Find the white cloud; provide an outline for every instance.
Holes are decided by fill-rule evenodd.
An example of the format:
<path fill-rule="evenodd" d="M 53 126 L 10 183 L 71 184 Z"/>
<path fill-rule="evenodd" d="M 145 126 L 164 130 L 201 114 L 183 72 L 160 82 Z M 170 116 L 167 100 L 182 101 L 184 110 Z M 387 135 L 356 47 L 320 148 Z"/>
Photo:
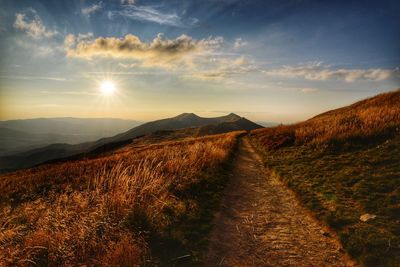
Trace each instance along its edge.
<path fill-rule="evenodd" d="M 237 38 L 235 39 L 234 48 L 236 48 L 237 49 L 243 47 L 247 45 L 248 43 L 241 38 Z"/>
<path fill-rule="evenodd" d="M 129 34 L 122 38 L 108 37 L 100 37 L 94 40 L 83 40 L 79 41 L 74 35 L 70 34 L 65 37 L 64 43 L 67 56 L 71 57 L 87 59 L 98 58 L 114 58 L 131 59 L 140 62 L 143 67 L 154 67 L 173 68 L 179 65 L 190 65 L 193 57 L 206 54 L 212 50 L 219 47 L 223 42 L 223 38 L 219 37 L 196 40 L 191 37 L 183 34 L 175 39 L 165 39 L 162 34 L 158 34 L 151 42 L 143 42 L 136 35 Z"/>
<path fill-rule="evenodd" d="M 55 51 L 49 46 L 39 46 L 37 49 L 37 51 L 38 55 L 45 56 L 52 54 Z"/>
<path fill-rule="evenodd" d="M 14 43 L 18 46 L 26 51 L 29 51 L 33 56 L 38 57 L 46 57 L 51 55 L 55 55 L 56 52 L 63 52 L 63 47 L 58 44 L 57 40 L 51 41 L 48 40 L 40 42 L 41 41 L 35 42 L 25 40 L 27 39 L 21 38 L 15 38 Z"/>
<path fill-rule="evenodd" d="M 64 45 L 67 49 L 68 48 L 74 45 L 76 41 L 76 37 L 72 34 L 67 34 L 64 39 Z"/>
<path fill-rule="evenodd" d="M 102 9 L 103 5 L 103 2 L 101 1 L 97 3 L 87 7 L 85 7 L 81 9 L 81 13 L 85 15 L 90 16 L 90 14 L 97 12 Z"/>
<path fill-rule="evenodd" d="M 127 5 L 122 9 L 124 10 L 112 11 L 109 12 L 109 17 L 112 18 L 115 16 L 120 16 L 131 19 L 141 21 L 149 22 L 153 22 L 157 23 L 161 25 L 166 25 L 170 26 L 181 27 L 185 26 L 180 17 L 175 13 L 165 13 L 151 6 L 145 6 Z"/>
<path fill-rule="evenodd" d="M 56 77 L 38 76 L 32 76 L 26 75 L 20 76 L 12 75 L 9 75 L 5 76 L 0 76 L 0 77 L 8 79 L 23 80 L 45 80 L 62 82 L 67 81 L 67 79 L 62 77 Z"/>
<path fill-rule="evenodd" d="M 136 2 L 136 0 L 121 0 L 121 4 L 124 5 L 134 5 Z"/>
<path fill-rule="evenodd" d="M 185 76 L 192 78 L 203 80 L 222 80 L 234 76 L 243 75 L 247 74 L 251 72 L 257 72 L 259 69 L 256 64 L 245 57 L 242 56 L 237 58 L 231 59 L 233 58 L 214 58 L 209 61 L 211 66 L 206 69 L 202 71 L 198 71 Z"/>
<path fill-rule="evenodd" d="M 195 18 L 190 18 L 189 17 L 188 22 L 190 25 L 194 25 L 198 23 L 199 21 L 199 19 Z"/>
<path fill-rule="evenodd" d="M 93 33 L 91 32 L 89 32 L 85 34 L 83 33 L 79 33 L 77 38 L 78 42 L 83 40 L 87 40 L 93 38 Z"/>
<path fill-rule="evenodd" d="M 322 81 L 335 79 L 336 80 L 343 80 L 347 82 L 353 82 L 358 80 L 362 80 L 379 81 L 384 80 L 390 77 L 397 70 L 383 69 L 378 68 L 376 69 L 334 69 L 329 65 L 323 65 L 322 62 L 309 62 L 311 63 L 302 64 L 294 66 L 285 66 L 281 68 L 275 69 L 265 70 L 264 73 L 271 76 L 277 76 L 287 78 L 303 78 L 309 80 L 318 80 Z"/>
<path fill-rule="evenodd" d="M 27 18 L 27 14 L 23 13 L 15 13 L 16 19 L 13 26 L 17 29 L 25 32 L 30 36 L 35 39 L 38 39 L 44 37 L 49 38 L 54 36 L 59 33 L 56 31 L 48 30 L 43 24 L 41 19 L 37 14 L 35 10 L 31 9 L 31 12 L 33 16 L 32 20 Z"/>

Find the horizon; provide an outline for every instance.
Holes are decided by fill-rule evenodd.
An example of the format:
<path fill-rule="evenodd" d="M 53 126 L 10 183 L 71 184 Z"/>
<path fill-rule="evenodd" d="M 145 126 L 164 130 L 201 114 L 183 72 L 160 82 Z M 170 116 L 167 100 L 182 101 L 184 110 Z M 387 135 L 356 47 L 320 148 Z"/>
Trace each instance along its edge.
<path fill-rule="evenodd" d="M 400 19 L 397 15 L 400 10 L 400 3 L 390 0 L 377 3 L 366 3 L 359 1 L 336 1 L 332 3 L 322 3 L 318 1 L 238 1 L 234 0 L 216 1 L 211 0 L 193 1 L 84 1 L 77 3 L 58 1 L 21 1 L 1 0 L 3 8 L 0 14 L 0 46 L 2 59 L 0 63 L 0 120 L 67 117 L 82 118 L 115 118 L 142 121 L 150 121 L 192 112 L 203 117 L 216 117 L 233 112 L 254 121 L 285 123 L 294 123 L 384 92 L 395 90 L 400 87 Z"/>
<path fill-rule="evenodd" d="M 4 120 L 0 120 L 0 122 L 14 121 L 21 120 L 30 120 L 51 119 L 103 119 L 120 120 L 124 120 L 145 123 L 150 121 L 142 121 L 133 119 L 125 118 L 104 117 L 35 117 L 33 118 L 24 118 L 18 119 Z M 172 118 L 178 117 L 182 115 L 187 115 L 191 114 L 201 118 L 206 118 L 225 117 L 231 115 L 235 115 L 243 118 L 247 118 L 241 115 L 234 112 L 226 113 L 228 114 L 212 117 L 202 116 L 192 112 L 183 112 L 181 113 L 171 117 L 161 118 L 159 118 L 159 120 L 163 119 Z M 259 121 L 257 122 L 273 123 L 275 122 L 265 121 Z"/>
<path fill-rule="evenodd" d="M 21 120 L 27 120 L 50 119 L 103 119 L 124 120 L 133 121 L 141 123 L 145 123 L 157 120 L 172 118 L 185 114 L 193 114 L 197 116 L 202 118 L 206 118 L 221 117 L 231 115 L 236 115 L 250 120 L 257 123 L 266 123 L 289 124 L 295 124 L 300 122 L 304 120 L 310 119 L 321 114 L 346 106 L 341 106 L 339 107 L 327 110 L 324 110 L 317 114 L 312 114 L 308 117 L 302 120 L 294 121 L 285 121 L 287 122 L 279 121 L 264 120 L 256 119 L 252 119 L 252 116 L 248 117 L 246 116 L 242 116 L 240 112 L 234 112 L 224 111 L 227 113 L 223 113 L 220 111 L 215 111 L 207 113 L 201 112 L 182 112 L 178 114 L 172 115 L 168 117 L 164 117 L 154 118 L 150 120 L 141 120 L 133 118 L 103 117 L 73 117 L 69 116 L 51 117 L 52 116 L 46 117 L 18 118 L 14 119 L 10 119 L 0 120 L 0 122 L 14 121 Z M 347 106 L 351 105 L 355 103 L 378 95 L 371 95 L 373 96 L 360 99 L 348 104 Z M 226 115 L 210 116 L 205 116 L 200 114 L 209 114 L 215 113 L 224 114 Z M 399 88 L 385 92 L 379 93 L 379 94 L 398 91 L 400 88 Z"/>

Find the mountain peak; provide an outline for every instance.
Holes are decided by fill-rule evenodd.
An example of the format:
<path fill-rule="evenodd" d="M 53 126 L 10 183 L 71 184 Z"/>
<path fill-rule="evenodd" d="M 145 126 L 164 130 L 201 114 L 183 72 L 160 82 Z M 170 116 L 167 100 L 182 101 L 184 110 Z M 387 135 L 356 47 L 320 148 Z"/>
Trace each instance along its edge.
<path fill-rule="evenodd" d="M 193 113 L 183 113 L 173 118 L 174 119 L 179 121 L 183 121 L 190 122 L 197 121 L 201 119 L 202 118 Z"/>
<path fill-rule="evenodd" d="M 234 113 L 229 113 L 228 115 L 224 116 L 224 117 L 230 121 L 232 121 L 237 120 L 242 118 L 242 117 Z"/>
<path fill-rule="evenodd" d="M 232 112 L 228 114 L 228 116 L 232 116 L 233 117 L 234 116 L 240 118 L 242 118 L 240 116 Z"/>
<path fill-rule="evenodd" d="M 187 119 L 198 118 L 200 117 L 193 113 L 183 113 L 179 115 L 174 118 L 183 119 Z"/>

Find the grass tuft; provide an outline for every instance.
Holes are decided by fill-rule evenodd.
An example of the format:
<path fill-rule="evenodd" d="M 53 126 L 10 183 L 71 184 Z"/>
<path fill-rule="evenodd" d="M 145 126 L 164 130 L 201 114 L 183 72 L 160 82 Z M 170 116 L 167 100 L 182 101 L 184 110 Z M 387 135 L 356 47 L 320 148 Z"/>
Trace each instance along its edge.
<path fill-rule="evenodd" d="M 96 265 L 137 266 L 150 262 L 162 264 L 183 253 L 189 253 L 194 261 L 200 261 L 200 250 L 205 241 L 200 237 L 209 230 L 213 210 L 217 206 L 225 181 L 222 167 L 228 162 L 235 147 L 239 133 L 233 133 L 197 138 L 187 138 L 180 141 L 171 141 L 130 147 L 102 157 L 47 165 L 2 175 L 0 179 L 0 265 L 30 264 L 42 266 L 74 265 Z M 168 248 L 164 246 L 165 256 L 160 254 L 155 240 L 175 245 Z"/>

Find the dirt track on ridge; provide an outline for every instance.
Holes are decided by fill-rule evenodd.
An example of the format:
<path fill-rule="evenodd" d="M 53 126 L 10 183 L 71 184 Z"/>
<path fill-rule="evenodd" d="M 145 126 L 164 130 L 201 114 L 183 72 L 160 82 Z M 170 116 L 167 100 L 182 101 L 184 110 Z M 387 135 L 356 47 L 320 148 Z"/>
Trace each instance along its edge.
<path fill-rule="evenodd" d="M 293 192 L 276 179 L 272 177 L 264 167 L 259 156 L 254 151 L 246 137 L 240 140 L 239 149 L 235 158 L 230 183 L 226 190 L 226 195 L 223 201 L 221 210 L 214 221 L 215 225 L 209 239 L 210 243 L 205 265 L 210 266 L 355 266 L 343 252 L 337 240 L 333 234 L 324 229 L 297 200 Z"/>

